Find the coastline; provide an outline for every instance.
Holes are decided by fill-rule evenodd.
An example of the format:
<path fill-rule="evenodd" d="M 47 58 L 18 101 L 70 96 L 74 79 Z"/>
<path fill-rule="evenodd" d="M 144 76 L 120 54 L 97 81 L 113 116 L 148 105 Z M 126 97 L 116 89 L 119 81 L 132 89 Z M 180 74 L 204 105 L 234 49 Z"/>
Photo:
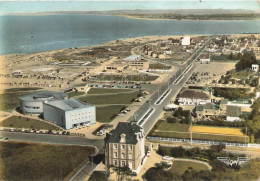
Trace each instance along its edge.
<path fill-rule="evenodd" d="M 159 21 L 163 20 L 170 21 L 251 21 L 260 20 L 260 18 L 256 18 L 242 19 L 244 18 L 238 19 L 231 19 L 233 18 L 227 19 L 198 19 L 192 19 L 186 18 L 182 19 L 172 18 L 156 18 L 140 17 L 136 17 L 138 16 L 127 14 L 129 15 L 120 14 L 96 12 L 45 12 L 41 13 L 11 13 L 3 14 L 5 13 L 0 13 L 0 16 L 43 16 L 62 15 L 91 15 L 110 16 L 115 16 L 133 19 L 140 20 L 152 20 Z M 177 13 L 176 15 L 178 15 Z"/>
<path fill-rule="evenodd" d="M 255 21 L 260 20 L 260 18 L 252 19 L 180 19 L 172 18 L 174 19 L 164 18 L 151 18 L 139 17 L 128 15 L 113 15 L 116 16 L 127 18 L 139 20 L 151 20 L 160 21 L 164 20 L 171 21 Z"/>
<path fill-rule="evenodd" d="M 144 40 L 148 39 L 169 38 L 179 38 L 185 36 L 195 37 L 204 36 L 225 36 L 223 35 L 219 35 L 209 34 L 211 35 L 203 34 L 183 34 L 181 35 L 157 35 L 141 36 L 129 38 L 122 38 L 113 40 L 103 43 L 93 45 L 77 46 L 77 49 L 92 48 L 111 44 L 116 42 L 117 41 L 124 41 L 126 42 L 131 41 L 135 41 L 139 39 L 144 39 Z M 1 64 L 1 63 L 6 57 L 13 56 L 33 55 L 36 54 L 55 53 L 61 51 L 72 49 L 76 48 L 74 47 L 69 48 L 55 49 L 54 49 L 46 51 L 42 51 L 27 53 L 18 53 L 4 54 L 0 54 L 0 66 Z M 226 36 L 235 36 L 252 35 L 259 35 L 260 33 L 246 33 L 242 34 L 240 33 L 238 34 L 229 34 Z"/>

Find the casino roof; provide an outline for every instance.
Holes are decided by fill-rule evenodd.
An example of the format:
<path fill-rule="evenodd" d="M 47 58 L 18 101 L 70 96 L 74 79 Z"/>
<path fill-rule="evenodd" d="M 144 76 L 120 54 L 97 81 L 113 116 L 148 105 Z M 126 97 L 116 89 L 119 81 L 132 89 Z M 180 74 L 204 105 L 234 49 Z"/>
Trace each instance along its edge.
<path fill-rule="evenodd" d="M 67 98 L 67 94 L 66 94 L 62 92 L 45 91 L 38 91 L 34 92 L 24 95 L 20 97 L 20 100 L 26 101 L 30 101 L 34 102 L 43 101 L 41 102 L 45 101 L 58 100 L 62 100 Z"/>
<path fill-rule="evenodd" d="M 92 105 L 86 104 L 75 99 L 67 99 L 65 100 L 61 100 L 51 101 L 43 104 L 45 104 L 50 105 L 54 107 L 58 108 L 62 110 L 67 111 L 78 109 L 90 107 L 92 107 Z"/>

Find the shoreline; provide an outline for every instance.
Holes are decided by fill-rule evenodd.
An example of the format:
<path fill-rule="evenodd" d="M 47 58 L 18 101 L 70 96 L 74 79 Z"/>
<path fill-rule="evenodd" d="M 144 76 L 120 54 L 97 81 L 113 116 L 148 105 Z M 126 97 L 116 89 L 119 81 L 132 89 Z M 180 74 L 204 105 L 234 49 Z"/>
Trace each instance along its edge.
<path fill-rule="evenodd" d="M 200 19 L 191 19 L 187 18 L 183 19 L 169 18 L 154 18 L 140 17 L 136 17 L 138 16 L 127 14 L 129 15 L 118 14 L 100 13 L 94 12 L 96 13 L 91 13 L 85 12 L 87 13 L 81 12 L 70 12 L 72 13 L 64 12 L 47 12 L 43 13 L 17 13 L 1 14 L 0 12 L 0 17 L 3 16 L 44 16 L 63 15 L 91 15 L 110 16 L 115 16 L 133 19 L 140 20 L 153 20 L 158 21 L 163 20 L 170 21 L 253 21 L 260 20 L 260 18 L 256 18 L 244 19 L 243 18 L 239 19 Z M 207 15 L 206 13 L 205 15 Z"/>
<path fill-rule="evenodd" d="M 164 38 L 168 37 L 179 38 L 185 36 L 195 37 L 200 36 L 234 36 L 253 35 L 259 35 L 260 33 L 242 33 L 237 34 L 191 34 L 173 35 L 154 35 L 142 36 L 122 38 L 113 40 L 103 43 L 92 45 L 81 46 L 69 47 L 70 48 L 55 49 L 44 51 L 40 51 L 28 53 L 16 53 L 4 54 L 0 54 L 0 66 L 2 61 L 8 56 L 13 56 L 26 55 L 42 53 L 50 53 L 55 51 L 59 51 L 71 49 L 75 49 L 75 47 L 79 48 L 77 49 L 86 48 L 92 48 L 96 47 L 101 46 L 112 43 L 118 40 L 121 41 L 132 41 L 138 39 L 142 39 L 142 38 L 146 39 L 155 38 Z"/>
<path fill-rule="evenodd" d="M 113 15 L 116 16 L 123 17 L 131 19 L 142 20 L 151 20 L 160 21 L 164 20 L 169 21 L 255 21 L 260 20 L 260 18 L 252 19 L 176 19 L 172 18 L 174 19 L 165 18 L 159 19 L 161 18 L 153 18 L 139 17 L 128 15 Z"/>

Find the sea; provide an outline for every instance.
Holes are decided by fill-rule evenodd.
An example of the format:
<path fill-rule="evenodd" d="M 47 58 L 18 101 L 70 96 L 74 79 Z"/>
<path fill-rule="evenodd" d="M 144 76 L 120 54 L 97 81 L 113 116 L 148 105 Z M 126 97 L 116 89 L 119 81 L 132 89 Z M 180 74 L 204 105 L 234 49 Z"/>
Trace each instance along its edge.
<path fill-rule="evenodd" d="M 27 16 L 4 15 L 0 17 L 0 55 L 13 54 L 20 54 L 40 52 L 59 49 L 79 47 L 102 44 L 114 40 L 137 37 L 143 36 L 158 35 L 215 35 L 249 33 L 260 33 L 260 20 L 221 20 L 217 21 L 213 20 L 203 21 L 190 21 L 186 20 L 182 21 L 174 20 L 153 20 L 133 19 L 124 17 L 108 15 L 59 14 L 57 15 Z"/>

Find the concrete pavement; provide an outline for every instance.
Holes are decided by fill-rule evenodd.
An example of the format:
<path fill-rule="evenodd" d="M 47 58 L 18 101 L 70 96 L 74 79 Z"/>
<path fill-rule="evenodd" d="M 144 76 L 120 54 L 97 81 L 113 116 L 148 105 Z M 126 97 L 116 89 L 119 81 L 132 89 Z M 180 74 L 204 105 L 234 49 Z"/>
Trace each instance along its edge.
<path fill-rule="evenodd" d="M 7 132 L 9 131 L 0 131 L 0 138 L 4 141 L 7 137 L 9 141 L 34 142 L 35 143 L 58 144 L 63 145 L 76 145 L 89 146 L 93 146 L 100 150 L 101 149 L 102 149 L 104 144 L 104 140 L 102 139 L 99 140 L 95 139 L 88 139 L 84 137 L 75 136 L 63 135 L 40 134 L 32 133 L 9 132 Z"/>

